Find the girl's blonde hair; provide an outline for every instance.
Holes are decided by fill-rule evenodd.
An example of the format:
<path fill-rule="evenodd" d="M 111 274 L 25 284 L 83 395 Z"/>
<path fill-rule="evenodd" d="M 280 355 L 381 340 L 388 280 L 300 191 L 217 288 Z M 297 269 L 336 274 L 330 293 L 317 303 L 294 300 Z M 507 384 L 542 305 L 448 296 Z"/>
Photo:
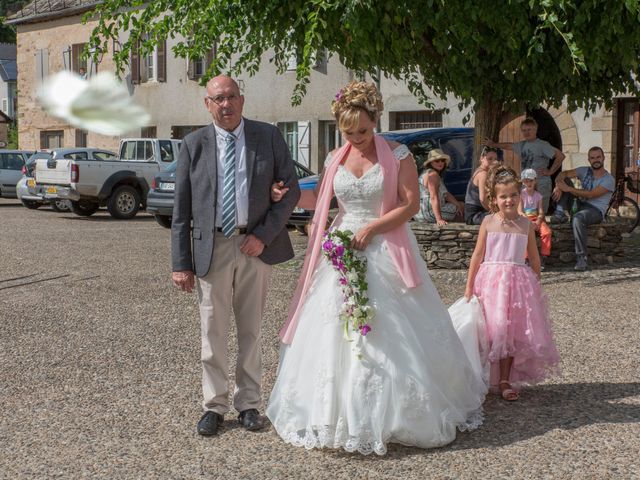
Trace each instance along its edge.
<path fill-rule="evenodd" d="M 494 213 L 498 211 L 497 205 L 496 188 L 497 184 L 504 185 L 515 184 L 517 188 L 518 192 L 520 192 L 522 185 L 520 179 L 517 174 L 512 168 L 500 165 L 498 165 L 491 168 L 488 173 L 485 186 L 491 210 Z"/>
<path fill-rule="evenodd" d="M 331 105 L 331 111 L 338 123 L 338 127 L 342 131 L 352 130 L 358 127 L 359 122 L 360 112 L 364 111 L 373 122 L 377 121 L 383 109 L 383 104 L 382 97 L 375 85 L 366 82 L 352 81 L 340 90 Z"/>

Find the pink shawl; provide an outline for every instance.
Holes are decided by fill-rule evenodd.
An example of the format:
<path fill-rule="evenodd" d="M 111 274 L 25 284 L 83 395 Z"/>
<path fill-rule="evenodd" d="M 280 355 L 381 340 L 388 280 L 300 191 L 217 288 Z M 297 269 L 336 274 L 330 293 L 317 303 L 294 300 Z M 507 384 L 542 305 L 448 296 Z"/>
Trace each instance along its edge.
<path fill-rule="evenodd" d="M 321 255 L 321 246 L 329 211 L 330 202 L 334 195 L 333 185 L 335 175 L 339 167 L 347 157 L 352 145 L 348 142 L 337 151 L 331 163 L 324 172 L 322 183 L 319 188 L 318 197 L 315 213 L 311 224 L 309 239 L 304 264 L 288 314 L 288 317 L 280 332 L 280 336 L 283 343 L 290 344 L 293 339 L 306 294 L 311 285 L 318 260 Z M 422 284 L 409 244 L 409 239 L 405 224 L 383 234 L 388 246 L 389 253 L 404 283 L 409 289 Z M 381 215 L 383 215 L 396 207 L 398 202 L 398 174 L 399 164 L 385 139 L 377 135 L 374 137 L 378 161 L 382 168 L 384 179 L 384 188 Z"/>

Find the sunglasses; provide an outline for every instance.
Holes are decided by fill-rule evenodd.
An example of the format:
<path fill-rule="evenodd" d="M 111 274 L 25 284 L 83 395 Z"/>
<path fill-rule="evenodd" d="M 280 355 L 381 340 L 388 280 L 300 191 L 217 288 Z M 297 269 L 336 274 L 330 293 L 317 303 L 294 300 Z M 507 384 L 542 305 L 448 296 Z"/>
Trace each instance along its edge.
<path fill-rule="evenodd" d="M 484 145 L 481 152 L 481 156 L 485 156 L 488 153 L 493 153 L 491 152 L 498 154 L 499 149 L 497 148 L 491 147 Z"/>

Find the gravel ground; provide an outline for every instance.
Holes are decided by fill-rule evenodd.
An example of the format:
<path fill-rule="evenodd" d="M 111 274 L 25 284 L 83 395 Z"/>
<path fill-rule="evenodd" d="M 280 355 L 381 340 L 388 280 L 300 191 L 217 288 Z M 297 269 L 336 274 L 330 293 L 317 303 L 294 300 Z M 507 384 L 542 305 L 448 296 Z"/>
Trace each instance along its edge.
<path fill-rule="evenodd" d="M 130 221 L 114 221 L 103 211 L 87 219 L 46 209 L 26 210 L 15 200 L 0 201 L 0 478 L 193 478 L 248 479 L 575 478 L 640 478 L 640 383 L 639 362 L 640 236 L 632 237 L 627 263 L 578 274 L 566 269 L 543 273 L 562 362 L 562 375 L 545 384 L 524 390 L 520 402 L 508 404 L 491 395 L 486 401 L 486 423 L 476 432 L 460 434 L 451 445 L 430 451 L 392 445 L 384 458 L 331 451 L 309 451 L 284 444 L 271 428 L 251 434 L 235 426 L 235 412 L 230 413 L 218 438 L 202 438 L 194 431 L 200 412 L 199 322 L 195 295 L 180 294 L 170 284 L 169 231 L 158 226 L 150 216 L 142 214 Z M 264 326 L 264 397 L 273 385 L 278 359 L 278 329 L 284 317 L 299 268 L 305 239 L 292 232 L 298 253 L 297 258 L 274 269 Z M 435 283 L 448 305 L 464 292 L 464 272 L 433 271 Z M 235 357 L 235 338 L 230 338 L 231 356 Z"/>

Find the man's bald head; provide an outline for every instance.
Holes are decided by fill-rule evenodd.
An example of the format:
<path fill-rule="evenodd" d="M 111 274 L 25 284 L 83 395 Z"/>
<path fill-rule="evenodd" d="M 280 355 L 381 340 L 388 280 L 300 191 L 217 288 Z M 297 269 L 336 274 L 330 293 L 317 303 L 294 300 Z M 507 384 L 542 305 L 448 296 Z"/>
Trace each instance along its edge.
<path fill-rule="evenodd" d="M 225 75 L 219 75 L 212 78 L 207 82 L 206 89 L 208 94 L 212 96 L 211 92 L 218 88 L 232 88 L 236 90 L 237 95 L 240 95 L 240 90 L 238 85 L 236 81 L 230 77 Z"/>

